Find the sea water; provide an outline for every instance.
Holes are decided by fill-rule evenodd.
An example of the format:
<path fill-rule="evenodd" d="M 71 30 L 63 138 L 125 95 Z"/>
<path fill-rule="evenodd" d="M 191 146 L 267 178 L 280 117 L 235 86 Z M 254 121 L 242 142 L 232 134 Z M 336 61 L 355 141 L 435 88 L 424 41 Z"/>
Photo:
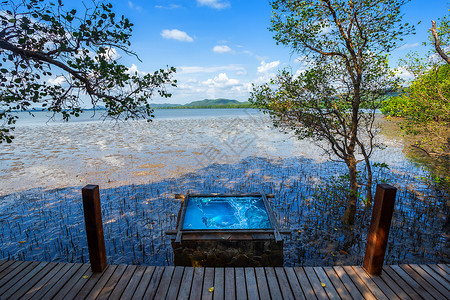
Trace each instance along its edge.
<path fill-rule="evenodd" d="M 187 207 L 183 224 L 183 229 L 203 230 L 206 229 L 270 229 L 271 226 L 268 215 L 261 197 L 190 197 Z"/>

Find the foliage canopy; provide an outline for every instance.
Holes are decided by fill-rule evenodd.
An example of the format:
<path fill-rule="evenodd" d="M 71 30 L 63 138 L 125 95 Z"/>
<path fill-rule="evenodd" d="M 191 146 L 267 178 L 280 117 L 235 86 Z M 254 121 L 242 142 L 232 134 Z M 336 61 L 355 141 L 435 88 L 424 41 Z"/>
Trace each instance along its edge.
<path fill-rule="evenodd" d="M 0 142 L 11 142 L 13 137 L 12 132 L 18 116 L 12 112 L 40 107 L 54 113 L 61 113 L 64 120 L 68 120 L 72 116 L 79 116 L 83 107 L 83 97 L 91 103 L 94 108 L 99 105 L 106 106 L 106 116 L 117 119 L 140 118 L 151 119 L 153 113 L 148 101 L 155 94 L 165 97 L 171 96 L 166 89 L 166 85 L 175 85 L 176 81 L 172 79 L 175 68 L 160 69 L 151 74 L 144 74 L 132 71 L 124 65 L 118 63 L 119 53 L 123 53 L 137 57 L 136 53 L 129 49 L 133 24 L 123 16 L 118 16 L 113 12 L 111 4 L 92 0 L 92 7 L 88 7 L 82 12 L 72 9 L 66 9 L 61 0 L 50 2 L 42 0 L 14 0 L 1 2 L 0 26 L 0 123 Z"/>
<path fill-rule="evenodd" d="M 254 87 L 250 101 L 270 115 L 275 126 L 287 132 L 293 132 L 299 138 L 310 138 L 316 141 L 324 141 L 327 145 L 323 150 L 345 162 L 349 171 L 349 197 L 343 223 L 353 224 L 358 192 L 357 171 L 356 166 L 359 161 L 364 161 L 368 172 L 367 201 L 371 202 L 372 176 L 369 159 L 376 144 L 374 140 L 377 130 L 375 123 L 375 114 L 384 95 L 398 84 L 388 66 L 386 53 L 396 47 L 404 35 L 414 30 L 409 24 L 401 25 L 400 7 L 409 1 L 401 0 L 357 1 L 317 0 L 295 1 L 277 0 L 272 2 L 273 13 L 271 30 L 275 32 L 275 38 L 278 43 L 290 47 L 294 53 L 299 53 L 309 66 L 295 74 L 285 70 L 269 83 Z"/>
<path fill-rule="evenodd" d="M 401 61 L 401 65 L 413 75 L 413 79 L 408 88 L 405 88 L 402 94 L 396 97 L 392 97 L 383 103 L 382 112 L 392 117 L 402 117 L 401 126 L 405 133 L 417 136 L 418 138 L 415 145 L 429 154 L 436 154 L 443 157 L 450 157 L 450 61 L 449 57 L 450 35 L 450 20 L 448 14 L 438 22 L 432 21 L 432 27 L 430 30 L 430 39 L 433 43 L 433 50 L 429 53 L 429 57 L 426 59 L 419 57 L 417 53 L 409 54 L 406 58 Z"/>

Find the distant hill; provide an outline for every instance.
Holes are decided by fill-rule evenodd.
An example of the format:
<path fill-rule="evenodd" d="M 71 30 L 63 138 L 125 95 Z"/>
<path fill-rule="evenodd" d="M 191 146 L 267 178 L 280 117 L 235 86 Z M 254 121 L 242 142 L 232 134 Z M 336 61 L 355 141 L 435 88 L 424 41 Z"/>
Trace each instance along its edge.
<path fill-rule="evenodd" d="M 174 109 L 197 108 L 249 108 L 253 106 L 248 102 L 242 102 L 235 100 L 218 98 L 220 99 L 207 99 L 195 101 L 189 103 L 184 105 L 176 104 L 151 104 L 151 108 L 162 109 L 160 108 L 169 109 Z"/>
<path fill-rule="evenodd" d="M 236 105 L 243 104 L 243 103 L 236 100 L 224 99 L 203 99 L 205 100 L 194 101 L 187 104 L 184 106 L 197 106 L 224 105 Z"/>
<path fill-rule="evenodd" d="M 153 108 L 160 108 L 175 107 L 179 107 L 184 105 L 181 104 L 172 104 L 168 103 L 158 104 L 152 103 L 149 105 Z"/>

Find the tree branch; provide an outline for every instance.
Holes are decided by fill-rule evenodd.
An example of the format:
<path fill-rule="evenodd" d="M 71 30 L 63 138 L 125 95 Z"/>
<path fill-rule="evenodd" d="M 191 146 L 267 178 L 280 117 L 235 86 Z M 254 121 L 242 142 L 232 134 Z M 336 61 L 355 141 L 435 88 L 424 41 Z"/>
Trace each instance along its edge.
<path fill-rule="evenodd" d="M 440 41 L 436 28 L 436 22 L 434 21 L 432 21 L 432 28 L 430 29 L 432 33 L 432 35 L 434 39 L 434 45 L 436 50 L 441 57 L 445 62 L 446 60 L 447 64 L 450 64 L 450 57 L 446 55 L 440 46 Z"/>

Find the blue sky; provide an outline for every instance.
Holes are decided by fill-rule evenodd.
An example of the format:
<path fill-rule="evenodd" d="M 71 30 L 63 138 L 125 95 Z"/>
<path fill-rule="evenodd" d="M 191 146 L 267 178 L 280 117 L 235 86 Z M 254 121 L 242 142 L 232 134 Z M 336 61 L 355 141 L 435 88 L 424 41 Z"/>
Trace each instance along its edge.
<path fill-rule="evenodd" d="M 276 45 L 272 32 L 267 29 L 270 25 L 271 8 L 268 0 L 114 0 L 113 3 L 116 13 L 125 15 L 135 25 L 131 41 L 133 50 L 137 52 L 142 62 L 132 57 L 123 56 L 120 62 L 141 72 L 150 72 L 166 66 L 176 66 L 177 72 L 178 88 L 172 90 L 174 97 L 167 99 L 153 99 L 153 103 L 185 103 L 206 98 L 226 98 L 244 101 L 248 100 L 251 83 L 261 83 L 277 73 L 278 69 L 289 67 L 294 72 L 302 66 L 295 60 L 300 56 L 284 46 Z M 416 26 L 417 34 L 406 38 L 404 46 L 394 51 L 390 60 L 392 68 L 396 66 L 398 58 L 412 50 L 426 54 L 426 49 L 420 44 L 427 39 L 427 32 L 431 25 L 431 21 L 448 13 L 449 1 L 441 0 L 413 0 L 403 8 L 405 22 L 416 24 L 421 20 L 421 24 Z"/>

